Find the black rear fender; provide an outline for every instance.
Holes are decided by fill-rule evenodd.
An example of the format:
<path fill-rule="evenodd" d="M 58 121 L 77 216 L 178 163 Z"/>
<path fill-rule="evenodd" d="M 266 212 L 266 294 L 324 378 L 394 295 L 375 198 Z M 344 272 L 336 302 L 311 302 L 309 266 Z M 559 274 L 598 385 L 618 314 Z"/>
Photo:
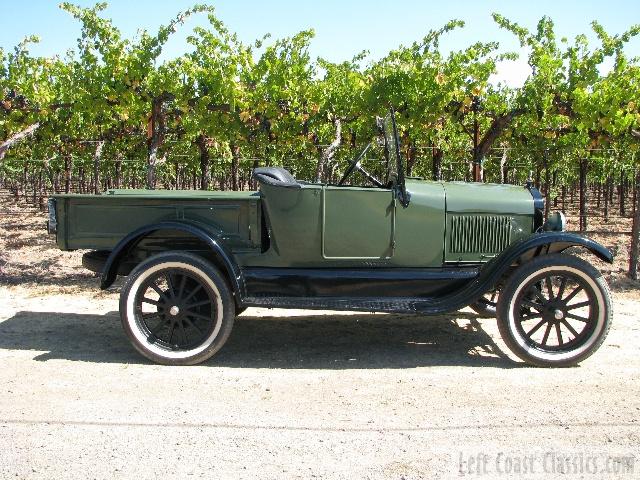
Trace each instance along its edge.
<path fill-rule="evenodd" d="M 112 285 L 117 276 L 119 266 L 131 251 L 144 239 L 163 231 L 181 232 L 188 236 L 194 237 L 204 243 L 214 257 L 215 262 L 226 276 L 232 289 L 239 299 L 244 292 L 241 271 L 234 258 L 217 235 L 205 227 L 194 223 L 168 221 L 144 226 L 132 232 L 119 241 L 109 255 L 104 265 L 102 272 L 100 288 L 105 289 Z"/>

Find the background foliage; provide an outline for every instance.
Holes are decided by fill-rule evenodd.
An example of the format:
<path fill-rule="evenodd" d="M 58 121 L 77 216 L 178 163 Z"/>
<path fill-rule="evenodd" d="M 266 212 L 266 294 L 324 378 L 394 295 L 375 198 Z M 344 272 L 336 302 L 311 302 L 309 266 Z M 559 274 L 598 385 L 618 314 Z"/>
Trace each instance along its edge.
<path fill-rule="evenodd" d="M 534 32 L 496 13 L 493 20 L 518 38 L 532 71 L 520 89 L 489 81 L 499 61 L 518 57 L 495 43 L 474 42 L 464 49 L 444 54 L 439 45 L 442 36 L 465 25 L 456 19 L 407 46 L 400 46 L 379 60 L 370 60 L 365 52 L 339 64 L 308 54 L 314 31 L 303 31 L 289 38 L 273 39 L 266 35 L 249 44 L 243 42 L 217 18 L 211 6 L 199 5 L 177 15 L 156 32 L 142 32 L 135 40 L 127 39 L 103 14 L 104 2 L 87 9 L 64 2 L 60 7 L 79 21 L 80 33 L 76 48 L 52 58 L 33 57 L 28 50 L 38 37 L 27 37 L 12 51 L 0 51 L 0 179 L 15 190 L 28 179 L 37 180 L 39 191 L 98 191 L 114 187 L 251 189 L 250 169 L 257 165 L 285 165 L 303 180 L 335 181 L 346 165 L 376 134 L 374 117 L 396 108 L 408 174 L 430 178 L 523 183 L 531 177 L 549 198 L 564 198 L 575 185 L 579 190 L 581 229 L 586 229 L 587 184 L 598 185 L 598 205 L 612 198 L 614 186 L 637 192 L 640 139 L 640 65 L 638 59 L 625 56 L 624 45 L 640 32 L 638 24 L 619 34 L 610 34 L 596 20 L 591 24 L 597 41 L 591 45 L 584 34 L 573 39 L 557 38 L 552 19 L 543 16 Z M 157 61 L 168 39 L 190 15 L 208 15 L 208 28 L 195 28 L 189 38 L 190 50 L 166 63 Z M 374 147 L 369 156 L 373 171 L 381 156 Z"/>

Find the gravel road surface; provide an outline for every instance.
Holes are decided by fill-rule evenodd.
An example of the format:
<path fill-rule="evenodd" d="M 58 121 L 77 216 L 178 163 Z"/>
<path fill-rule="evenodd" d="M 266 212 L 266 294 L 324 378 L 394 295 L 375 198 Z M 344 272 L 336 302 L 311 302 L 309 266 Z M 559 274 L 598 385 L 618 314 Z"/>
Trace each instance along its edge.
<path fill-rule="evenodd" d="M 640 474 L 640 390 L 639 323 L 640 301 L 616 295 L 614 325 L 603 347 L 580 367 L 565 369 L 532 369 L 511 358 L 499 337 L 494 320 L 478 319 L 469 309 L 453 315 L 424 318 L 418 316 L 250 309 L 237 319 L 231 338 L 220 354 L 202 366 L 169 368 L 148 363 L 132 349 L 120 327 L 116 293 L 97 294 L 87 291 L 71 294 L 41 294 L 22 286 L 0 287 L 0 475 L 4 478 L 76 479 L 81 478 L 347 478 L 509 478 L 638 478 Z"/>

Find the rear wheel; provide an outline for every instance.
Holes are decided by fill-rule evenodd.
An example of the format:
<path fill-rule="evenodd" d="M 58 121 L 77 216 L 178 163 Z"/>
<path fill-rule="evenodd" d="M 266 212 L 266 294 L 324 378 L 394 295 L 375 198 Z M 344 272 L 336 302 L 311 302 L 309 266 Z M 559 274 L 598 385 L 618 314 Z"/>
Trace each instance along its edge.
<path fill-rule="evenodd" d="M 167 365 L 192 365 L 205 361 L 217 352 L 225 343 L 231 331 L 235 314 L 235 303 L 225 280 L 216 268 L 203 258 L 184 252 L 166 252 L 151 257 L 137 266 L 130 274 L 122 290 L 120 300 L 120 313 L 124 329 L 136 350 L 152 361 Z"/>
<path fill-rule="evenodd" d="M 501 292 L 497 308 L 498 324 L 501 335 L 508 347 L 523 360 L 534 365 L 547 367 L 575 365 L 595 352 L 603 342 L 610 328 L 612 311 L 608 288 L 599 271 L 585 261 L 569 255 L 553 254 L 536 258 L 516 269 Z"/>

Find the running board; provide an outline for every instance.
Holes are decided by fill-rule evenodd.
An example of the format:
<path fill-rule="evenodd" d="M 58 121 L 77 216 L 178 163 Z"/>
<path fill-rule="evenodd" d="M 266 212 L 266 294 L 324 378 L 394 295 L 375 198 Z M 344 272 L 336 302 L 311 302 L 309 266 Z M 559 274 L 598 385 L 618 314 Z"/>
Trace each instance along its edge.
<path fill-rule="evenodd" d="M 405 313 L 440 314 L 458 310 L 461 306 L 448 302 L 442 302 L 442 298 L 410 297 L 353 298 L 337 297 L 247 297 L 242 299 L 242 307 L 251 307 L 281 308 L 292 309 L 320 309 L 325 310 Z"/>

